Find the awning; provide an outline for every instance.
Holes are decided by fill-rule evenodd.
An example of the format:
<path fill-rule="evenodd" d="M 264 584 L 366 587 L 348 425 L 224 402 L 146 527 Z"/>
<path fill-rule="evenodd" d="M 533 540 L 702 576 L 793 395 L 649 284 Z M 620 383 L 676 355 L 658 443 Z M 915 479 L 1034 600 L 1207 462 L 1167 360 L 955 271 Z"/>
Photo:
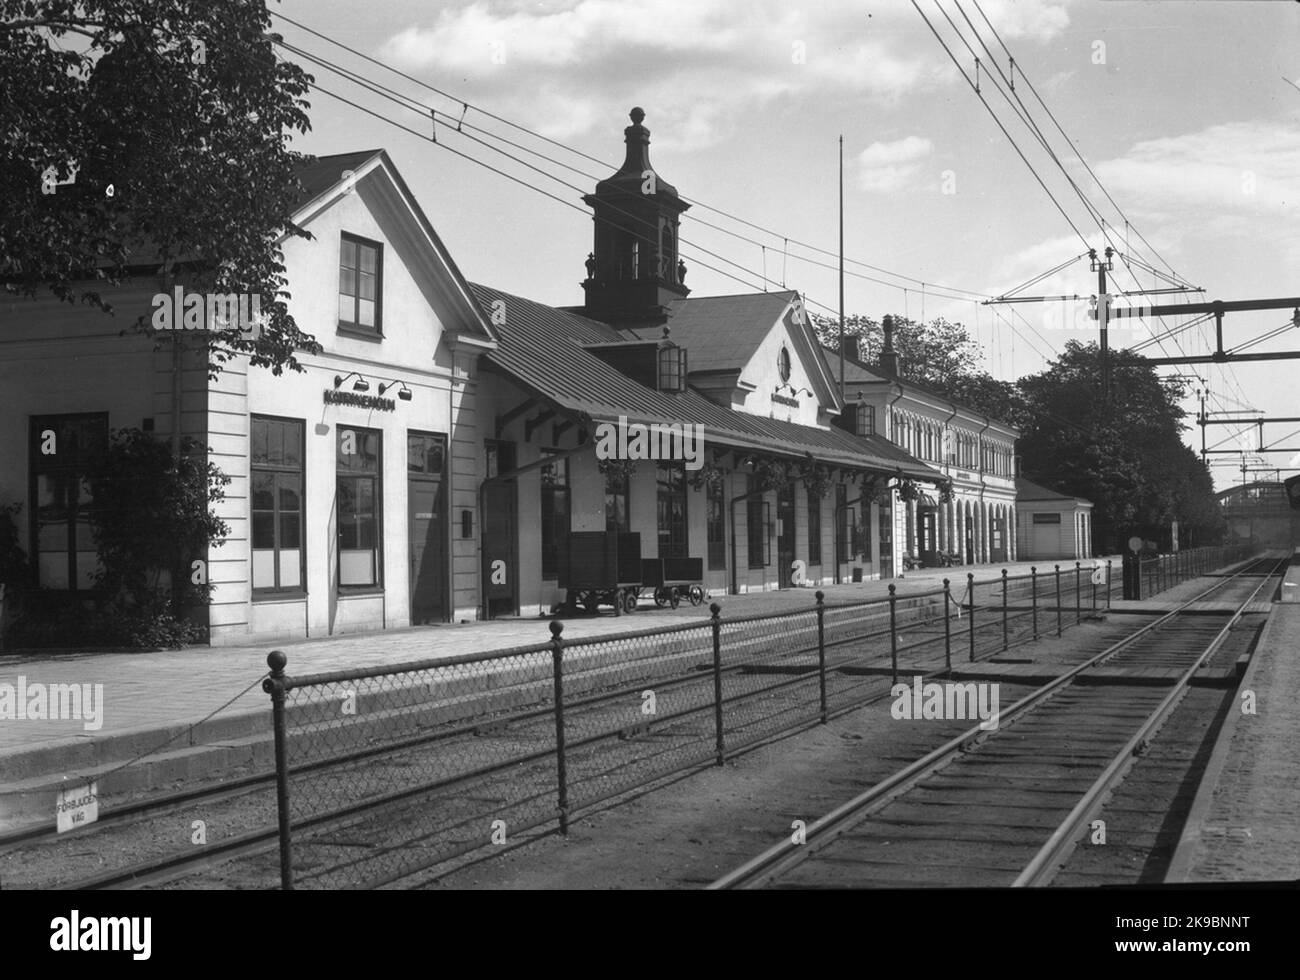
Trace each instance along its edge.
<path fill-rule="evenodd" d="M 924 492 L 920 492 L 916 501 L 917 507 L 938 508 L 938 500 L 933 496 Z"/>

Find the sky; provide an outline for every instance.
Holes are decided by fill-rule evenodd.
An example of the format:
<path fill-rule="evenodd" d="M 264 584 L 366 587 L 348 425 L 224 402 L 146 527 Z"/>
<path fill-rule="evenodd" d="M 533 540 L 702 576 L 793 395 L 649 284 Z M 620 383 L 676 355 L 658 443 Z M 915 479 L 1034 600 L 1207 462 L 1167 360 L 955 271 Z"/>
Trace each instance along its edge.
<path fill-rule="evenodd" d="M 1098 290 L 1086 256 L 1017 295 L 1082 296 L 1082 301 L 984 305 L 1094 247 L 1119 250 L 1110 277 L 1122 291 L 1189 284 L 1206 291 L 1149 297 L 1148 303 L 1300 296 L 1300 3 L 1289 0 L 978 0 L 781 0 L 456 0 L 452 2 L 285 0 L 269 8 L 377 61 L 369 62 L 274 16 L 286 42 L 390 89 L 407 104 L 396 104 L 290 52 L 321 85 L 391 122 L 312 90 L 311 132 L 294 140 L 294 149 L 319 155 L 385 147 L 467 278 L 553 305 L 579 305 L 593 225 L 580 197 L 621 164 L 629 109 L 644 108 L 654 170 L 692 204 L 681 221 L 681 247 L 693 296 L 797 288 L 815 313 L 837 314 L 840 141 L 842 136 L 846 314 L 946 317 L 964 323 L 983 349 L 983 367 L 1004 380 L 1038 371 L 1070 340 L 1096 339 L 1086 300 Z M 1162 368 L 1162 373 L 1189 375 L 1187 444 L 1200 449 L 1196 390 L 1205 390 L 1208 411 L 1300 416 L 1300 360 Z M 1290 323 L 1291 310 L 1230 314 L 1223 323 L 1227 349 Z M 1143 349 L 1150 356 L 1209 353 L 1214 332 L 1200 324 Z M 1193 318 L 1120 320 L 1111 346 L 1133 346 Z M 1236 450 L 1255 447 L 1255 429 L 1208 428 L 1210 446 Z M 1241 457 L 1218 456 L 1213 471 L 1221 488 L 1241 479 Z M 1300 432 L 1280 423 L 1263 430 L 1273 445 L 1300 446 Z M 1300 327 L 1250 349 L 1300 351 Z M 1268 453 L 1247 463 L 1300 467 L 1300 454 Z M 488 147 L 495 145 L 544 172 L 529 169 Z"/>

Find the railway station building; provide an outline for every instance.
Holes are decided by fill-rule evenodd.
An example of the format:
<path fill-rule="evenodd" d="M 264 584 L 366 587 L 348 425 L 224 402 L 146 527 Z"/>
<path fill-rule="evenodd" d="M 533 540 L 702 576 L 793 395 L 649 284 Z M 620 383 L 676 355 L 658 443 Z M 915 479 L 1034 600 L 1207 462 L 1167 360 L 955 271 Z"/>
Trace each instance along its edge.
<path fill-rule="evenodd" d="M 200 559 L 215 589 L 202 618 L 212 645 L 257 643 L 499 616 L 548 614 L 567 598 L 576 572 L 569 551 L 586 534 L 637 535 L 642 559 L 698 559 L 700 586 L 718 595 L 897 575 L 902 554 L 893 539 L 927 542 L 925 527 L 943 527 L 954 543 L 968 527 L 971 556 L 1010 546 L 992 530 L 997 489 L 981 470 L 942 526 L 920 515 L 947 475 L 917 439 L 898 446 L 885 432 L 845 422 L 845 406 L 795 291 L 692 298 L 676 243 L 685 203 L 662 178 L 645 194 L 649 133 L 634 109 L 623 166 L 587 197 L 595 221 L 581 304 L 560 309 L 466 281 L 384 150 L 316 158 L 299 173 L 305 190 L 292 219 L 314 237 L 282 241 L 291 315 L 324 349 L 297 356 L 304 370 L 277 375 L 236 356 L 210 379 L 203 342 L 184 331 L 121 335 L 122 328 L 185 283 L 147 264 L 111 295 L 116 317 L 45 297 L 0 300 L 0 383 L 9 407 L 0 423 L 0 505 L 22 504 L 17 531 L 43 592 L 62 595 L 72 616 L 94 606 L 97 559 L 86 476 L 113 429 L 137 428 L 166 441 L 175 433 L 197 439 L 231 481 L 217 510 L 230 534 Z M 52 433 L 60 451 L 44 453 Z"/>

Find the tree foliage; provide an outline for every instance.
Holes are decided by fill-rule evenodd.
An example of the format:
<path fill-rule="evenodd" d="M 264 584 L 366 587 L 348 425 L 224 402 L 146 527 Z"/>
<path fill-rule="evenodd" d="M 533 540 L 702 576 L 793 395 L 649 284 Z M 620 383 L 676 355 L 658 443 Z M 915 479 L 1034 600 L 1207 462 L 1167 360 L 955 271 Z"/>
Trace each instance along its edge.
<path fill-rule="evenodd" d="M 289 221 L 300 187 L 293 171 L 304 157 L 287 149 L 289 134 L 310 129 L 303 98 L 309 78 L 293 63 L 277 60 L 265 3 L 242 0 L 86 0 L 0 0 L 0 194 L 6 202 L 0 228 L 0 278 L 8 292 L 30 296 L 47 289 L 65 302 L 80 301 L 113 313 L 101 290 L 125 282 L 133 266 L 155 270 L 189 292 L 257 295 L 264 320 L 258 331 L 242 331 L 236 322 L 204 336 L 213 373 L 236 351 L 273 370 L 299 369 L 294 352 L 320 349 L 287 312 L 282 252 L 276 244 L 285 234 L 310 237 Z M 148 310 L 133 325 L 145 330 Z"/>
<path fill-rule="evenodd" d="M 926 323 L 895 314 L 894 318 L 893 345 L 899 356 L 905 379 L 1002 421 L 1017 425 L 1024 408 L 1013 383 L 999 380 L 976 368 L 982 357 L 982 349 L 970 336 L 964 325 L 939 318 Z M 881 322 L 864 316 L 854 315 L 845 317 L 845 337 L 858 339 L 859 360 L 869 364 L 877 364 L 883 347 L 883 329 Z M 838 350 L 838 320 L 813 314 L 813 326 L 822 344 Z"/>
<path fill-rule="evenodd" d="M 124 602 L 154 609 L 168 600 L 175 615 L 188 606 L 206 604 L 212 590 L 206 574 L 207 550 L 223 541 L 229 527 L 213 513 L 213 506 L 224 498 L 224 488 L 231 480 L 207 459 L 200 445 L 189 439 L 183 444 L 181 458 L 174 459 L 167 445 L 139 430 L 125 429 L 114 432 L 103 466 L 91 479 L 93 497 L 92 526 L 102 566 L 97 586 Z M 195 561 L 203 562 L 196 574 Z"/>

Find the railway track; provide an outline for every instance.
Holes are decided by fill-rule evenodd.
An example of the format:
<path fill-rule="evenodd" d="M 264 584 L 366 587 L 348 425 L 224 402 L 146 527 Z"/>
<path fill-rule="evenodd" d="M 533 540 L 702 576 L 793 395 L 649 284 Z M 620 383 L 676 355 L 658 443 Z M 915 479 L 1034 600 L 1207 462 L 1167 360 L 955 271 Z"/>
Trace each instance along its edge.
<path fill-rule="evenodd" d="M 775 887 L 1041 886 L 1050 883 L 1086 833 L 1102 830 L 1092 823 L 1190 691 L 1193 680 L 1222 665 L 1254 636 L 1236 628 L 1261 592 L 1274 586 L 1288 559 L 1269 558 L 1253 562 L 1052 680 L 1001 713 L 996 730 L 971 728 L 808 825 L 711 884 L 712 889 Z M 1211 596 L 1232 603 L 1232 612 L 1215 616 L 1203 610 Z"/>
<path fill-rule="evenodd" d="M 445 816 L 444 828 L 468 827 L 477 817 L 461 797 L 480 795 L 496 780 L 509 779 L 538 791 L 524 802 L 541 802 L 539 811 L 551 819 L 554 811 L 546 805 L 551 717 L 549 708 L 516 708 L 486 712 L 463 724 L 442 726 L 403 745 L 369 748 L 342 758 L 322 760 L 293 773 L 295 787 L 316 779 L 345 784 L 351 774 L 378 763 L 394 767 L 394 791 L 379 799 L 363 800 L 348 812 L 295 822 L 296 855 L 299 829 L 333 827 L 308 845 L 346 865 L 354 853 L 396 850 L 413 842 L 383 829 L 412 807 L 437 807 Z M 606 773 L 626 772 L 699 746 L 701 721 L 711 712 L 711 674 L 700 672 L 690 653 L 663 659 L 634 679 L 622 678 L 571 703 L 571 720 L 583 736 L 569 747 L 588 756 L 588 772 L 610 783 L 588 801 L 599 802 L 650 782 L 606 779 Z M 104 833 L 100 854 L 112 851 L 112 831 L 143 820 L 167 820 L 185 825 L 197 813 L 234 830 L 200 848 L 188 846 L 93 873 L 52 878 L 46 886 L 80 889 L 150 886 L 202 872 L 231 860 L 272 851 L 278 839 L 268 807 L 273 798 L 273 776 L 266 772 L 212 786 L 140 801 L 106 811 L 98 824 L 62 839 L 70 841 L 83 834 L 83 847 Z M 888 630 L 880 608 L 855 614 L 845 607 L 828 607 L 827 662 L 836 677 L 830 712 L 833 716 L 887 696 Z M 815 723 L 808 710 L 808 690 L 817 680 L 800 666 L 759 669 L 745 658 L 723 668 L 726 676 L 746 675 L 742 699 L 762 705 L 738 730 L 731 755 Z M 482 739 L 509 743 L 514 752 L 508 768 L 467 769 L 437 783 L 415 782 L 404 769 L 419 752 L 456 753 Z M 943 669 L 941 604 L 919 611 L 915 620 L 897 625 L 900 652 L 918 651 L 910 667 L 930 675 Z M 676 709 L 656 719 L 653 737 L 626 736 L 628 700 L 639 705 L 639 691 L 652 683 L 662 697 L 677 691 Z M 990 618 L 974 659 L 981 661 L 1033 637 L 1023 609 L 1009 639 Z M 0 854 L 53 834 L 31 831 L 0 842 Z M 815 654 L 816 647 L 796 644 L 788 652 L 787 663 Z M 242 808 L 263 813 L 259 821 L 225 819 Z M 478 830 L 464 830 L 465 843 L 451 850 L 470 850 Z M 707 764 L 709 751 L 697 752 L 696 764 Z M 832 624 L 831 612 L 846 618 Z"/>

